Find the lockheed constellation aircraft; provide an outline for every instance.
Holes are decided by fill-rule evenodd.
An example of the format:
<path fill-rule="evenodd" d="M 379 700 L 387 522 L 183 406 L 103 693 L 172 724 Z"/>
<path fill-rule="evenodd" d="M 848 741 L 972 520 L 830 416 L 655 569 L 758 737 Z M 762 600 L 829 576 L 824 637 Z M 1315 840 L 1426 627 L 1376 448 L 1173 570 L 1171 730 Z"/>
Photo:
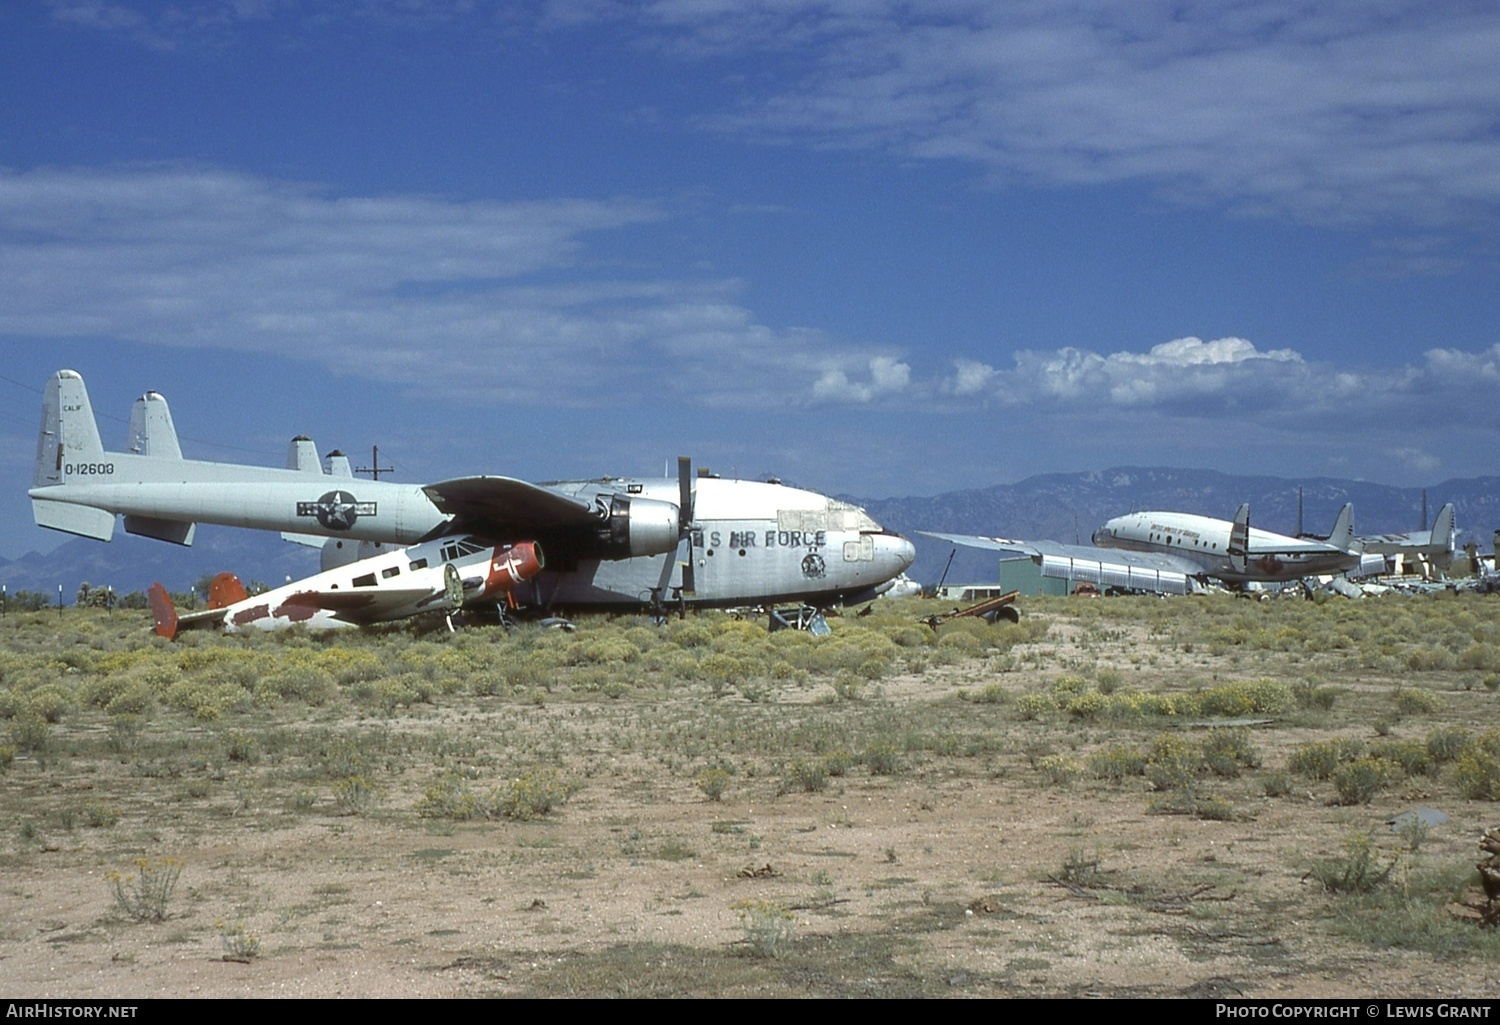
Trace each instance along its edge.
<path fill-rule="evenodd" d="M 1092 537 L 1095 547 L 924 532 L 928 536 L 959 544 L 1029 557 L 1041 567 L 1042 576 L 1106 587 L 1171 594 L 1190 594 L 1204 580 L 1215 579 L 1236 587 L 1251 583 L 1295 581 L 1306 577 L 1343 574 L 1358 576 L 1382 572 L 1386 565 L 1382 555 L 1365 553 L 1363 543 L 1353 535 L 1352 505 L 1344 505 L 1328 537 L 1291 537 L 1249 527 L 1249 504 L 1240 506 L 1233 521 L 1177 512 L 1138 512 L 1108 520 Z"/>

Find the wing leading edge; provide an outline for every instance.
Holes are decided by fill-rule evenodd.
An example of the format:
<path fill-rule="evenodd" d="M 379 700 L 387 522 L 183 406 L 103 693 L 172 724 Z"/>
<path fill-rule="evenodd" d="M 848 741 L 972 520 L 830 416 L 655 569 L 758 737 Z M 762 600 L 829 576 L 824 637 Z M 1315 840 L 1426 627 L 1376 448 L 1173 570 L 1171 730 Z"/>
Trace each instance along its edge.
<path fill-rule="evenodd" d="M 473 525 L 494 536 L 530 535 L 549 532 L 561 528 L 585 527 L 598 521 L 598 515 L 593 506 L 538 485 L 516 479 L 496 476 L 478 476 L 447 480 L 426 486 L 423 490 L 441 512 L 456 517 L 465 530 Z"/>
<path fill-rule="evenodd" d="M 955 544 L 986 550 L 1012 553 L 1015 558 L 1027 557 L 1040 566 L 1042 577 L 1164 594 L 1189 594 L 1195 589 L 1194 578 L 1202 573 L 1202 568 L 1191 562 L 1165 554 L 1061 544 L 1053 542 L 1025 542 L 993 537 L 948 534 L 920 531 L 923 535 Z"/>

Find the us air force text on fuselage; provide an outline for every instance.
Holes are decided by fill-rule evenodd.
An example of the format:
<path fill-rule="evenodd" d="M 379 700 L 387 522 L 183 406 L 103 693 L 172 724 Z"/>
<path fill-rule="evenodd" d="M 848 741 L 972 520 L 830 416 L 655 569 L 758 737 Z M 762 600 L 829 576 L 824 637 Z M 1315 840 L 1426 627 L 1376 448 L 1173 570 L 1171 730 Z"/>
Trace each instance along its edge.
<path fill-rule="evenodd" d="M 1411 1018 L 1490 1018 L 1491 1005 L 1430 1002 L 1409 1003 L 1373 1002 L 1366 1004 L 1277 1003 L 1263 1004 L 1215 1004 L 1215 1018 L 1274 1018 L 1287 1019 L 1310 1018 L 1359 1018 L 1382 1019 Z"/>
<path fill-rule="evenodd" d="M 763 532 L 763 548 L 782 547 L 799 547 L 806 546 L 815 550 L 827 544 L 826 531 L 772 530 L 768 529 Z M 734 549 L 756 547 L 759 532 L 755 530 L 729 531 L 728 547 Z M 718 547 L 722 544 L 720 531 L 711 531 L 708 540 L 711 547 Z"/>

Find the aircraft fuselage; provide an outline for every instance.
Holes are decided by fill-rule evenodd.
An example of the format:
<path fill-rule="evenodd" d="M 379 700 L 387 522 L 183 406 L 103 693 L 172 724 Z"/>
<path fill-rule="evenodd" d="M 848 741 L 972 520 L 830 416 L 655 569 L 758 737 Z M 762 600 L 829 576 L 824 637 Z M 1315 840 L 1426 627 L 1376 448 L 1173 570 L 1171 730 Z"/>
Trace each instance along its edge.
<path fill-rule="evenodd" d="M 1108 520 L 1092 537 L 1098 547 L 1169 554 L 1201 566 L 1204 575 L 1232 583 L 1283 582 L 1359 569 L 1360 552 L 1343 550 L 1319 540 L 1292 537 L 1249 527 L 1247 558 L 1243 569 L 1236 567 L 1230 551 L 1233 522 L 1186 513 L 1150 511 L 1134 513 Z"/>
<path fill-rule="evenodd" d="M 547 551 L 548 566 L 515 591 L 517 597 L 547 607 L 692 604 L 721 606 L 798 600 L 816 604 L 869 600 L 909 567 L 916 553 L 909 540 L 881 528 L 859 507 L 810 491 L 772 483 L 701 477 L 690 479 L 683 464 L 678 480 L 610 478 L 535 484 L 504 477 L 472 477 L 419 485 L 353 478 L 342 455 L 325 469 L 309 439 L 293 439 L 286 469 L 183 459 L 165 399 L 152 391 L 140 399 L 132 416 L 132 452 L 105 451 L 80 374 L 61 370 L 47 383 L 31 498 L 38 525 L 108 541 L 121 514 L 127 532 L 188 545 L 199 522 L 326 538 L 324 570 L 394 545 L 406 546 L 450 535 L 474 535 L 496 544 L 535 541 Z"/>

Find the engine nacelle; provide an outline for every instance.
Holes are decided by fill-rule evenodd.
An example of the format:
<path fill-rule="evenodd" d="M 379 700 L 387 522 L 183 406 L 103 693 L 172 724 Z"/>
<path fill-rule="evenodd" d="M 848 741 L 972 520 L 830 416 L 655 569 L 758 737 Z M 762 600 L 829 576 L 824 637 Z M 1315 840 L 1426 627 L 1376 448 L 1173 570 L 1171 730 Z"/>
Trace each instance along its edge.
<path fill-rule="evenodd" d="M 474 585 L 482 588 L 477 595 L 467 595 L 470 581 L 466 578 L 463 583 L 468 600 L 491 599 L 498 595 L 511 593 L 525 581 L 535 577 L 545 567 L 545 557 L 540 544 L 528 540 L 495 548 L 491 556 L 490 562 L 482 582 L 476 579 Z"/>
<path fill-rule="evenodd" d="M 601 509 L 603 519 L 596 533 L 605 558 L 614 559 L 665 554 L 676 550 L 680 537 L 680 516 L 678 506 L 670 502 L 615 494 L 609 497 L 607 511 Z"/>

